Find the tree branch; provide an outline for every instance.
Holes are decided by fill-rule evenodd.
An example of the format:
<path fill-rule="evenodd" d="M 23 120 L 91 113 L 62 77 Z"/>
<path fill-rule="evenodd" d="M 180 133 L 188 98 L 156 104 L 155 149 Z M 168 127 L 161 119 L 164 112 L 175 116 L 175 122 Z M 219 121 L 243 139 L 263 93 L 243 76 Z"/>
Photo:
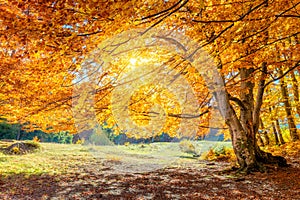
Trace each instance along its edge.
<path fill-rule="evenodd" d="M 239 105 L 242 109 L 246 110 L 246 108 L 244 104 L 239 98 L 231 96 L 228 92 L 228 96 L 229 100 L 233 101 Z"/>
<path fill-rule="evenodd" d="M 204 115 L 205 114 L 209 113 L 211 106 L 207 108 L 207 110 L 197 115 L 187 114 L 173 114 L 171 113 L 167 115 L 170 117 L 182 118 L 189 119 L 198 118 Z"/>
<path fill-rule="evenodd" d="M 232 20 L 212 20 L 208 21 L 198 20 L 193 20 L 191 21 L 202 23 L 217 23 L 232 22 L 232 23 L 235 22 L 243 20 L 245 17 L 265 4 L 267 3 L 267 0 L 264 1 L 260 4 L 254 7 L 255 8 L 250 8 L 247 12 L 241 15 L 238 19 Z"/>
<path fill-rule="evenodd" d="M 185 0 L 180 6 L 164 16 L 158 21 L 156 22 L 148 28 L 141 34 L 143 34 L 147 32 L 154 27 L 160 23 L 165 19 L 180 9 L 185 5 L 187 4 L 189 0 Z"/>
<path fill-rule="evenodd" d="M 140 21 L 148 19 L 155 17 L 161 17 L 161 15 L 173 9 L 179 5 L 182 1 L 183 0 L 179 0 L 179 1 L 169 8 L 166 9 L 157 13 L 144 17 L 141 19 L 140 20 Z"/>
<path fill-rule="evenodd" d="M 300 15 L 275 15 L 276 17 L 289 18 L 300 18 Z"/>
<path fill-rule="evenodd" d="M 264 85 L 264 89 L 266 87 L 270 84 L 276 81 L 281 79 L 282 78 L 290 72 L 297 68 L 299 65 L 300 67 L 300 59 L 294 66 L 290 68 L 284 73 L 280 76 L 268 82 Z"/>
<path fill-rule="evenodd" d="M 88 36 L 97 34 L 103 31 L 101 30 L 93 32 L 90 33 L 87 33 L 77 34 L 77 36 Z"/>

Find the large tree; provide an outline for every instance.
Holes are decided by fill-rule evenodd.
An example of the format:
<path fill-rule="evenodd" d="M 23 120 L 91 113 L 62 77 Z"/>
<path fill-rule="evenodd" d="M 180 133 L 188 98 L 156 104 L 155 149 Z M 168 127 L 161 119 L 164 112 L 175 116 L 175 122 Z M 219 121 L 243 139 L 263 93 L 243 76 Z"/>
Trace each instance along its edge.
<path fill-rule="evenodd" d="M 262 169 L 262 163 L 274 163 L 285 165 L 285 160 L 280 157 L 275 157 L 260 150 L 256 142 L 256 137 L 259 127 L 260 111 L 264 102 L 264 91 L 272 82 L 280 80 L 291 71 L 299 67 L 299 8 L 300 4 L 297 0 L 273 1 L 264 0 L 244 1 L 234 0 L 225 2 L 220 0 L 206 1 L 183 0 L 175 1 L 89 1 L 31 1 L 25 2 L 12 0 L 4 2 L 0 5 L 1 41 L 1 105 L 2 115 L 18 122 L 28 122 L 36 128 L 74 130 L 70 109 L 73 100 L 83 102 L 79 95 L 72 93 L 78 84 L 91 86 L 75 76 L 82 73 L 81 67 L 86 65 L 87 54 L 93 52 L 97 46 L 108 38 L 133 28 L 141 28 L 146 31 L 156 27 L 188 36 L 212 56 L 219 73 L 210 85 L 202 84 L 203 79 L 195 77 L 197 66 L 189 67 L 193 56 L 197 56 L 196 51 L 187 57 L 173 56 L 173 59 L 165 60 L 163 50 L 156 50 L 161 54 L 147 57 L 162 60 L 174 69 L 179 66 L 178 73 L 185 77 L 199 95 L 200 110 L 197 115 L 188 118 L 199 117 L 202 124 L 203 115 L 214 108 L 210 106 L 213 95 L 218 103 L 218 107 L 230 132 L 233 145 L 241 170 L 248 171 Z M 109 79 L 116 79 L 128 62 L 135 63 L 135 60 L 126 60 L 126 56 L 139 55 L 144 58 L 145 46 L 134 46 L 141 48 L 130 51 L 118 60 L 108 61 L 110 69 L 99 76 L 99 82 L 104 81 L 93 90 L 87 92 L 96 93 L 96 107 L 99 121 L 110 121 L 105 115 L 111 115 L 110 96 L 115 87 Z M 167 96 L 173 99 L 172 95 L 161 89 L 146 86 L 135 96 L 143 96 L 147 90 L 162 92 L 161 95 L 150 96 L 153 102 L 147 103 L 144 98 L 132 97 L 138 100 L 135 107 L 131 105 L 131 111 L 137 111 L 141 114 L 149 113 L 153 103 L 169 104 L 172 110 L 162 106 L 169 114 L 175 124 L 177 119 L 187 117 L 177 113 L 177 103 L 166 100 Z M 134 41 L 134 37 L 129 41 L 110 42 L 110 55 L 115 51 L 113 47 L 119 47 L 125 43 Z M 176 45 L 184 48 L 186 44 L 175 41 Z M 130 114 L 138 120 L 141 115 Z M 212 94 L 206 94 L 208 85 Z M 49 117 L 55 115 L 60 116 L 56 119 Z M 282 74 L 278 74 L 278 68 L 282 69 Z"/>
<path fill-rule="evenodd" d="M 295 40 L 299 34 L 299 30 L 296 24 L 299 24 L 299 15 L 296 14 L 299 7 L 299 2 L 294 1 L 254 1 L 247 3 L 236 1 L 233 1 L 222 4 L 208 6 L 206 13 L 204 9 L 200 16 L 195 18 L 193 21 L 199 23 L 203 26 L 211 26 L 209 37 L 214 44 L 212 48 L 219 60 L 219 66 L 224 79 L 225 89 L 215 93 L 219 103 L 221 111 L 230 130 L 235 151 L 241 169 L 247 171 L 261 169 L 261 163 L 276 163 L 284 165 L 286 161 L 279 157 L 275 157 L 261 151 L 256 142 L 256 135 L 258 131 L 260 110 L 264 100 L 264 90 L 274 81 L 281 79 L 290 71 L 296 69 L 299 65 L 299 43 Z M 283 72 L 278 74 L 276 68 L 279 67 Z M 236 108 L 232 103 L 238 105 Z M 215 10 L 218 12 L 210 13 Z"/>

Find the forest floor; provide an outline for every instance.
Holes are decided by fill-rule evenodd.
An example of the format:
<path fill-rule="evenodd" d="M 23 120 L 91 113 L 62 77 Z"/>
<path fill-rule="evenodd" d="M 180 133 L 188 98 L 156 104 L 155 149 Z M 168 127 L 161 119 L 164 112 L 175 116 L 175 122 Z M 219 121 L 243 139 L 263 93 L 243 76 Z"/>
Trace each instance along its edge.
<path fill-rule="evenodd" d="M 142 146 L 143 150 L 120 151 L 110 147 L 101 147 L 101 154 L 95 146 L 87 148 L 79 145 L 42 144 L 43 148 L 40 152 L 18 156 L 5 155 L 0 153 L 0 199 L 280 199 L 300 199 L 300 156 L 299 151 L 287 157 L 290 166 L 285 168 L 269 166 L 266 173 L 255 173 L 241 176 L 227 171 L 233 164 L 225 161 L 210 161 L 189 157 L 184 154 L 174 153 L 174 147 L 152 147 L 148 149 Z M 160 150 L 156 157 L 155 153 L 147 154 L 148 151 L 154 151 Z"/>

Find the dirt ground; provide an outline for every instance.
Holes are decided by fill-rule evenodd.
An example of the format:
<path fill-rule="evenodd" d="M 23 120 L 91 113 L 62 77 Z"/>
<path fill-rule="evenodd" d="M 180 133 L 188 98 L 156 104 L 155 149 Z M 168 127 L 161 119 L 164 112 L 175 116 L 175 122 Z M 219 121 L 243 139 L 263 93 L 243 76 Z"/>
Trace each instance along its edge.
<path fill-rule="evenodd" d="M 73 172 L 57 176 L 43 175 L 32 175 L 28 177 L 23 175 L 15 175 L 0 178 L 0 199 L 156 199 L 243 199 L 289 199 L 293 200 L 300 199 L 300 160 L 297 156 L 289 159 L 290 166 L 286 168 L 269 167 L 267 173 L 255 173 L 244 176 L 237 176 L 223 170 L 230 167 L 228 163 L 222 162 L 196 161 L 201 163 L 190 163 L 186 166 L 168 167 L 149 172 L 139 173 L 122 173 L 116 172 L 112 169 L 119 163 L 112 163 L 100 168 L 97 162 L 84 165 L 74 168 Z"/>

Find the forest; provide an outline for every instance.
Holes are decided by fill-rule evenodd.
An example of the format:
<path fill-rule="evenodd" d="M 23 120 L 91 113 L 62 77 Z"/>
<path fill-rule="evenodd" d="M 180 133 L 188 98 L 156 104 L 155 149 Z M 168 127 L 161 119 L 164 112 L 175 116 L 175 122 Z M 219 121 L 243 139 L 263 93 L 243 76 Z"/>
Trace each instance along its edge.
<path fill-rule="evenodd" d="M 0 6 L 0 199 L 46 199 L 50 198 L 111 199 L 293 199 L 300 198 L 300 158 L 300 99 L 299 95 L 300 67 L 300 2 L 296 0 L 147 0 L 99 0 L 2 0 Z M 273 185 L 265 188 L 258 183 L 273 180 Z M 35 180 L 46 186 L 37 186 Z M 164 174 L 166 178 L 157 178 Z"/>

